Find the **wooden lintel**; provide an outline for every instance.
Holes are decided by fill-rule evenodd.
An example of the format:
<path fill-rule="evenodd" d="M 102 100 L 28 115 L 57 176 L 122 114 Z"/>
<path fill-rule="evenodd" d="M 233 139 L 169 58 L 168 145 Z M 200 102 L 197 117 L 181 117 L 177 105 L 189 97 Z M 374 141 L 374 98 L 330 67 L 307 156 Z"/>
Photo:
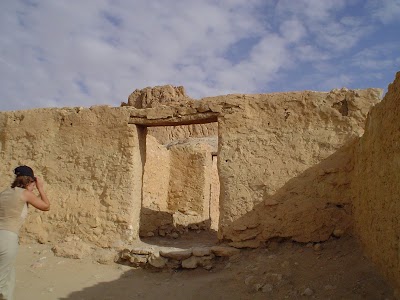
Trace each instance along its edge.
<path fill-rule="evenodd" d="M 182 125 L 201 124 L 217 122 L 219 113 L 197 113 L 199 114 L 186 115 L 178 117 L 163 118 L 157 119 L 150 119 L 139 117 L 130 116 L 129 124 L 133 124 L 143 126 L 149 127 L 162 126 L 177 126 Z"/>

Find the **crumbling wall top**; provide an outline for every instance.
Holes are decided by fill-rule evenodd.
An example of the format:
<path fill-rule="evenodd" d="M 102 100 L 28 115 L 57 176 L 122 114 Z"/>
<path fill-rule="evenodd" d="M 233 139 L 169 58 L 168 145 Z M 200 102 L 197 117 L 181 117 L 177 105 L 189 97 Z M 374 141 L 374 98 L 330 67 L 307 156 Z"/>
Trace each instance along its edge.
<path fill-rule="evenodd" d="M 171 85 L 165 85 L 163 86 L 158 86 L 151 88 L 152 87 L 147 87 L 143 89 L 137 89 L 129 95 L 127 103 L 123 102 L 120 106 L 131 106 L 137 108 L 147 108 L 156 107 L 160 105 L 167 105 L 171 103 L 177 103 L 182 102 L 184 103 L 189 102 L 194 100 L 190 98 L 186 95 L 184 87 L 182 86 L 175 87 Z"/>

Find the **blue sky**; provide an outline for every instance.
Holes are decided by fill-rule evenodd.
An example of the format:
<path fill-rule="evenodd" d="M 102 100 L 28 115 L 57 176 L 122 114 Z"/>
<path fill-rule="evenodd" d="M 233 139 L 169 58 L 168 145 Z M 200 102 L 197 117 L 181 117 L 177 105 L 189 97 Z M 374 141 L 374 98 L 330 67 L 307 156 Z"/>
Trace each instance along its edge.
<path fill-rule="evenodd" d="M 43 107 L 88 106 L 102 104 L 118 106 L 136 89 L 167 84 L 185 87 L 187 94 L 194 99 L 232 93 L 263 93 L 300 90 L 328 91 L 334 88 L 358 88 L 377 87 L 386 89 L 400 69 L 400 0 L 169 0 L 138 1 L 134 0 L 1 0 L 0 5 L 0 110 L 16 110 Z"/>

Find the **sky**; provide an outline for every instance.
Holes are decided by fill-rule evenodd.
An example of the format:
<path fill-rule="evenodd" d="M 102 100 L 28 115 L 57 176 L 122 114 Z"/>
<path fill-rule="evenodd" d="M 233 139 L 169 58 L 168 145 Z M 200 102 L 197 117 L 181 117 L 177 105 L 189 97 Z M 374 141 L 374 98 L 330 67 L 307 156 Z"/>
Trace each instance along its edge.
<path fill-rule="evenodd" d="M 327 91 L 336 88 L 362 89 L 372 87 L 386 89 L 400 69 L 400 0 L 146 0 L 0 0 L 0 110 L 18 110 L 45 107 L 67 107 L 101 105 L 120 106 L 134 90 L 162 85 L 184 86 L 188 96 L 198 100 L 203 97 L 239 93 L 263 93 L 306 90 Z"/>

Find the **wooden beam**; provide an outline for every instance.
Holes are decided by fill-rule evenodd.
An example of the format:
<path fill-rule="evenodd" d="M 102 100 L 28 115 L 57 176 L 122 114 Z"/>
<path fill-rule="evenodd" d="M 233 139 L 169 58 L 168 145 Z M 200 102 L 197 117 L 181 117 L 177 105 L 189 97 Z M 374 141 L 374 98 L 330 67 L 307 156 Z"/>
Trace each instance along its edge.
<path fill-rule="evenodd" d="M 139 117 L 131 116 L 128 124 L 132 124 L 149 127 L 162 126 L 177 126 L 181 125 L 202 124 L 216 122 L 218 121 L 218 117 L 219 113 L 211 112 L 206 113 L 200 113 L 188 115 L 178 116 L 166 118 L 154 119 L 148 119 L 143 117 Z"/>

